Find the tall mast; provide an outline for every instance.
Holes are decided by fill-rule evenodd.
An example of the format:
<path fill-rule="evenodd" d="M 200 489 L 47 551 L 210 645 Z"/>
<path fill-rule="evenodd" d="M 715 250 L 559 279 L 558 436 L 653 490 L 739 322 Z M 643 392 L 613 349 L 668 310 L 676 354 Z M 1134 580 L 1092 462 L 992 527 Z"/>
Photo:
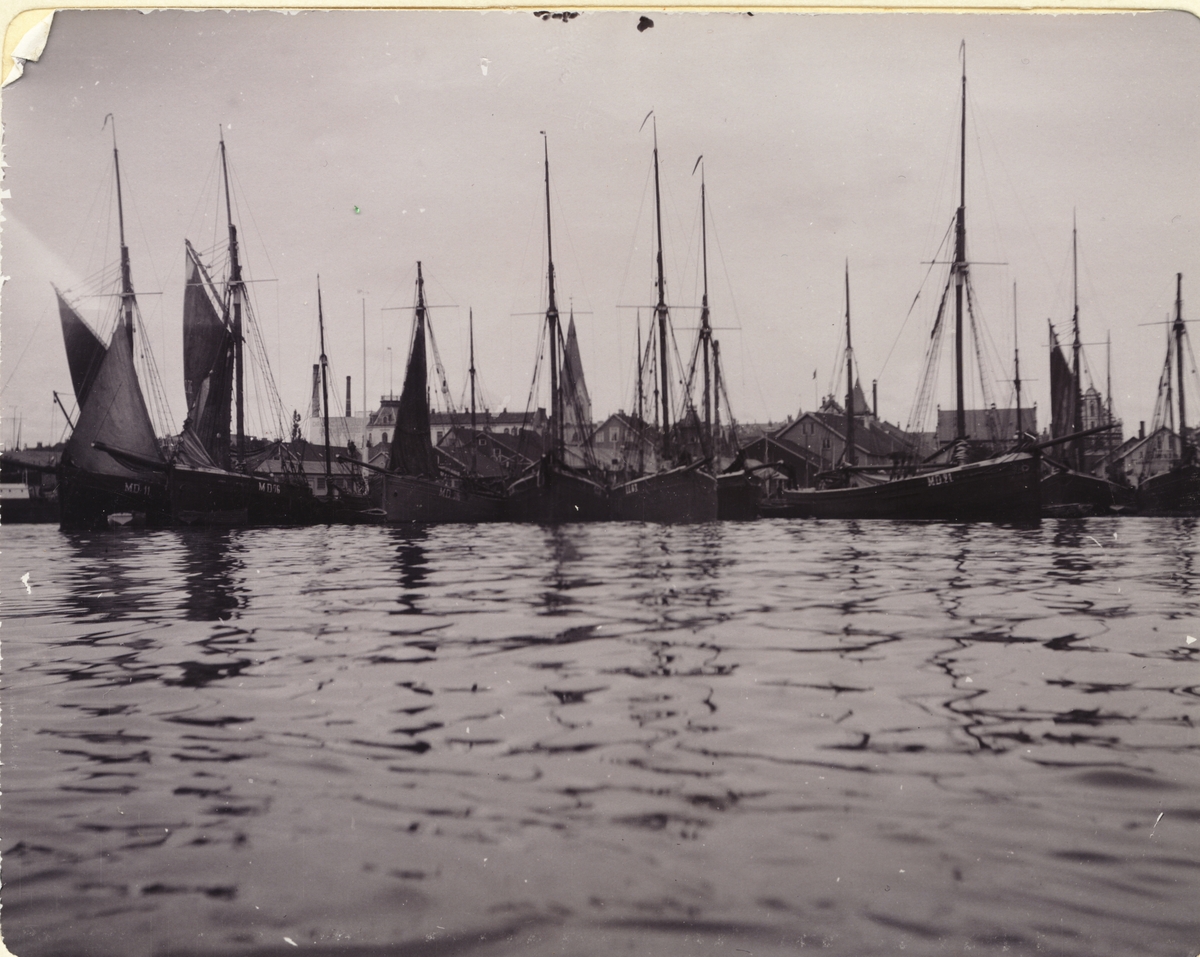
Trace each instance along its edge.
<path fill-rule="evenodd" d="M 477 443 L 475 434 L 476 426 L 476 373 L 474 357 L 473 320 L 473 308 L 469 312 L 470 379 L 471 393 L 471 432 L 472 454 L 472 472 L 477 471 L 477 462 L 476 455 Z"/>
<path fill-rule="evenodd" d="M 654 423 L 657 431 L 661 427 L 660 418 L 662 407 L 659 401 L 660 387 L 657 357 L 658 355 L 659 340 L 654 334 L 654 328 L 652 323 L 648 336 L 648 346 L 650 353 L 650 366 L 653 377 L 653 405 L 655 417 Z"/>
<path fill-rule="evenodd" d="M 952 268 L 955 284 L 955 332 L 956 410 L 956 439 L 966 438 L 963 362 L 963 293 L 967 276 L 965 212 L 965 167 L 966 97 L 965 41 L 962 48 L 962 86 L 960 131 L 960 204 L 957 211 L 956 224 L 955 256 Z"/>
<path fill-rule="evenodd" d="M 846 405 L 846 445 L 844 458 L 846 465 L 853 466 L 857 464 L 854 440 L 853 377 L 853 357 L 851 339 L 850 306 L 848 268 L 848 259 L 845 269 L 846 310 L 845 314 L 847 343 L 846 348 L 846 366 L 847 382 Z"/>
<path fill-rule="evenodd" d="M 325 457 L 326 497 L 332 497 L 333 492 L 332 483 L 331 450 L 329 424 L 329 410 L 327 380 L 327 372 L 328 362 L 325 350 L 322 300 L 318 275 L 318 312 L 320 335 L 320 357 Z"/>
<path fill-rule="evenodd" d="M 1023 444 L 1024 436 L 1021 403 L 1021 383 L 1019 371 L 1019 359 L 1017 311 L 1017 285 L 1014 281 L 1013 288 L 1013 317 L 1014 339 L 1014 383 L 1016 396 L 1017 442 L 1018 447 Z"/>
<path fill-rule="evenodd" d="M 701 169 L 702 176 L 701 187 L 701 205 L 703 285 L 700 334 L 703 354 L 704 394 L 704 414 L 705 436 L 708 444 L 712 444 L 710 373 L 710 344 L 711 336 L 707 276 L 706 211 L 706 196 L 703 166 Z"/>
<path fill-rule="evenodd" d="M 1072 427 L 1074 432 L 1082 432 L 1082 393 L 1080 377 L 1080 366 L 1081 344 L 1079 321 L 1077 258 L 1077 229 L 1073 210 L 1073 344 L 1072 349 L 1073 355 L 1072 368 L 1074 383 L 1074 405 Z M 1083 441 L 1077 438 L 1073 443 L 1075 466 L 1078 471 L 1083 471 Z"/>
<path fill-rule="evenodd" d="M 242 302 L 243 288 L 238 250 L 236 225 L 232 222 L 230 190 L 223 131 L 220 138 L 220 148 L 227 214 L 229 243 L 230 271 L 228 285 L 231 302 L 233 339 L 234 343 L 237 465 L 240 470 L 245 468 L 244 392 Z"/>
<path fill-rule="evenodd" d="M 130 258 L 124 228 L 122 191 L 115 128 L 115 118 L 111 113 L 105 116 L 105 124 L 112 119 L 114 167 L 117 193 L 120 249 L 121 291 L 121 310 L 123 326 L 131 344 L 133 336 L 133 317 L 135 298 L 132 282 Z"/>
<path fill-rule="evenodd" d="M 561 451 L 562 423 L 558 360 L 558 334 L 559 316 L 556 303 L 555 276 L 552 253 L 551 215 L 550 200 L 548 153 L 548 139 L 543 131 L 544 143 L 544 156 L 548 269 L 548 307 L 546 315 L 550 344 L 551 388 L 552 448 L 556 454 Z"/>
<path fill-rule="evenodd" d="M 1107 332 L 1106 351 L 1106 424 L 1113 424 L 1112 409 L 1111 363 L 1111 330 Z"/>
<path fill-rule="evenodd" d="M 1168 426 L 1173 428 L 1174 414 L 1173 383 L 1173 371 L 1171 365 L 1171 360 L 1174 348 L 1172 340 L 1173 328 L 1168 324 L 1167 332 L 1167 350 L 1165 367 L 1166 389 L 1166 408 L 1164 417 Z M 1166 322 L 1170 323 L 1169 313 Z"/>
<path fill-rule="evenodd" d="M 644 419 L 644 374 L 640 316 L 640 308 L 637 312 L 637 414 L 640 424 Z"/>
<path fill-rule="evenodd" d="M 363 341 L 363 367 L 362 390 L 363 394 L 362 415 L 369 418 L 367 399 L 367 385 L 366 376 L 367 354 L 366 329 L 365 308 L 365 296 L 362 300 L 362 319 Z"/>
<path fill-rule="evenodd" d="M 719 340 L 712 340 L 713 356 L 714 384 L 714 423 L 716 435 L 718 440 L 714 447 L 714 463 L 718 460 L 721 431 L 719 410 L 720 404 L 721 380 L 719 349 Z"/>
<path fill-rule="evenodd" d="M 1176 312 L 1173 327 L 1177 365 L 1179 421 L 1179 432 L 1181 444 L 1181 451 L 1186 449 L 1188 444 L 1186 436 L 1186 414 L 1185 403 L 1183 345 L 1184 325 L 1182 317 L 1181 273 L 1177 273 L 1177 281 Z"/>
<path fill-rule="evenodd" d="M 638 373 L 637 388 L 638 468 L 638 474 L 644 472 L 644 443 L 642 439 L 644 432 L 644 375 L 640 315 L 640 308 L 637 312 L 637 367 Z"/>
<path fill-rule="evenodd" d="M 659 357 L 661 372 L 662 432 L 664 453 L 667 447 L 670 424 L 668 355 L 667 342 L 667 308 L 665 302 L 665 288 L 663 256 L 658 153 L 655 117 L 654 133 L 655 210 L 657 235 L 657 274 L 658 296 L 656 311 L 658 321 Z"/>

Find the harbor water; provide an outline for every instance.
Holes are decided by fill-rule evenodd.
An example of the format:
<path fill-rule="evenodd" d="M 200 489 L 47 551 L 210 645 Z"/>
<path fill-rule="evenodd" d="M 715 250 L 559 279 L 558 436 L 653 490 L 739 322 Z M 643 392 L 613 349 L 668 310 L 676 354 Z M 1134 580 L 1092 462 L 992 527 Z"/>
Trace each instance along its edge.
<path fill-rule="evenodd" d="M 47 525 L 3 529 L 1 842 L 3 942 L 18 957 L 162 957 L 166 955 L 735 954 L 1030 954 L 1195 957 L 1200 947 L 1200 534 L 1196 519 L 1049 520 L 1033 526 L 777 521 L 699 525 L 340 527 L 67 534 Z"/>

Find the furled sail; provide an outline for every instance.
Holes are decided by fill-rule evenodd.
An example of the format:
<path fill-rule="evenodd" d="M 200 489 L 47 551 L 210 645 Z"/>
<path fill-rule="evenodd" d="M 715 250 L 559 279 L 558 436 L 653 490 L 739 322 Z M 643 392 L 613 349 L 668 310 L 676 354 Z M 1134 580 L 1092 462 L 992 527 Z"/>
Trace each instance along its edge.
<path fill-rule="evenodd" d="M 61 292 L 55 287 L 69 368 L 77 401 L 81 408 L 103 361 L 106 350 L 103 343 L 77 312 L 65 299 Z"/>
<path fill-rule="evenodd" d="M 188 409 L 188 419 L 184 431 L 191 431 L 215 463 L 224 468 L 230 466 L 230 422 L 234 366 L 234 345 L 232 332 L 224 321 L 213 286 L 194 249 L 186 243 L 188 274 L 184 297 L 183 334 L 184 380 Z"/>
<path fill-rule="evenodd" d="M 1074 430 L 1075 412 L 1078 390 L 1070 364 L 1060 345 L 1052 325 L 1050 331 L 1051 346 L 1050 363 L 1051 409 L 1051 438 L 1058 438 L 1071 434 Z"/>
<path fill-rule="evenodd" d="M 131 329 L 122 323 L 116 329 L 81 408 L 79 419 L 64 451 L 64 460 L 74 466 L 94 474 L 128 477 L 144 474 L 149 464 L 164 462 L 135 369 Z M 117 455 L 92 447 L 98 442 L 112 448 Z"/>
<path fill-rule="evenodd" d="M 396 425 L 390 452 L 390 468 L 394 473 L 435 477 L 438 473 L 430 433 L 430 419 L 427 395 L 427 367 L 423 308 L 418 308 L 404 384 L 398 406 Z"/>

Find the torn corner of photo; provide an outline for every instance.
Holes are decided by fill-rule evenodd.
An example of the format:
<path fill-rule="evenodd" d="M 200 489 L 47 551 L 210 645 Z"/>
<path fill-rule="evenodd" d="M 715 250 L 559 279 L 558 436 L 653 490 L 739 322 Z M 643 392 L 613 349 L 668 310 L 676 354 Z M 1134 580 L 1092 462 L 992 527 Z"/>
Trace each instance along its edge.
<path fill-rule="evenodd" d="M 26 61 L 36 61 L 41 55 L 48 39 L 54 13 L 51 9 L 24 10 L 15 16 L 9 24 L 4 38 L 3 51 L 3 80 L 0 86 L 7 86 L 22 76 Z"/>

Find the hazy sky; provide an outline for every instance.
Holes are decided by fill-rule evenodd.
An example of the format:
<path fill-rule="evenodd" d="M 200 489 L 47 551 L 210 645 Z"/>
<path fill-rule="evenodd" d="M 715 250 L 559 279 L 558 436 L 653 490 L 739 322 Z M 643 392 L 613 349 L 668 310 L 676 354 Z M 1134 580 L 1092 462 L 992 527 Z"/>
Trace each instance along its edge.
<path fill-rule="evenodd" d="M 562 308 L 573 302 L 595 415 L 633 406 L 636 312 L 616 307 L 654 302 L 650 125 L 638 130 L 651 108 L 657 117 L 663 187 L 668 301 L 681 307 L 698 305 L 699 155 L 704 154 L 710 207 L 709 291 L 736 418 L 759 422 L 806 410 L 833 385 L 843 316 L 843 265 L 849 259 L 855 345 L 863 386 L 878 378 L 881 415 L 904 424 L 910 412 L 940 287 L 933 277 L 908 315 L 956 205 L 960 45 L 965 40 L 968 78 L 968 247 L 973 277 L 1000 377 L 1011 378 L 1013 283 L 1017 282 L 1022 373 L 1044 423 L 1048 408 L 1047 317 L 1067 333 L 1071 310 L 1071 219 L 1077 209 L 1084 342 L 1100 343 L 1111 331 L 1113 394 L 1128 433 L 1152 413 L 1165 331 L 1157 325 L 1173 307 L 1175 272 L 1183 272 L 1185 300 L 1200 286 L 1200 23 L 1187 13 L 1075 16 L 653 14 L 654 28 L 637 31 L 638 13 L 586 13 L 564 24 L 523 13 L 143 13 L 102 11 L 58 13 L 44 56 L 3 94 L 5 160 L 1 384 L 5 443 L 19 412 L 25 441 L 58 439 L 64 425 L 49 392 L 72 393 L 50 281 L 83 293 L 82 279 L 116 257 L 108 112 L 116 116 L 134 279 L 176 424 L 184 418 L 180 341 L 184 238 L 205 249 L 222 241 L 215 175 L 219 124 L 223 127 L 234 177 L 243 247 L 266 343 L 286 407 L 304 409 L 317 348 L 316 275 L 320 273 L 338 396 L 352 374 L 356 409 L 362 402 L 362 299 L 366 297 L 367 390 L 371 405 L 401 379 L 411 313 L 385 309 L 411 305 L 416 259 L 424 263 L 431 303 L 460 306 L 434 311 L 435 332 L 456 395 L 466 379 L 467 308 L 474 308 L 478 367 L 489 405 L 523 410 L 529 390 L 545 282 L 541 130 L 549 134 L 555 249 Z M 691 344 L 696 310 L 674 312 L 680 347 Z M 1098 386 L 1104 389 L 1105 349 L 1088 348 Z M 108 299 L 83 300 L 97 327 Z M 953 393 L 945 374 L 937 398 L 949 408 Z"/>

